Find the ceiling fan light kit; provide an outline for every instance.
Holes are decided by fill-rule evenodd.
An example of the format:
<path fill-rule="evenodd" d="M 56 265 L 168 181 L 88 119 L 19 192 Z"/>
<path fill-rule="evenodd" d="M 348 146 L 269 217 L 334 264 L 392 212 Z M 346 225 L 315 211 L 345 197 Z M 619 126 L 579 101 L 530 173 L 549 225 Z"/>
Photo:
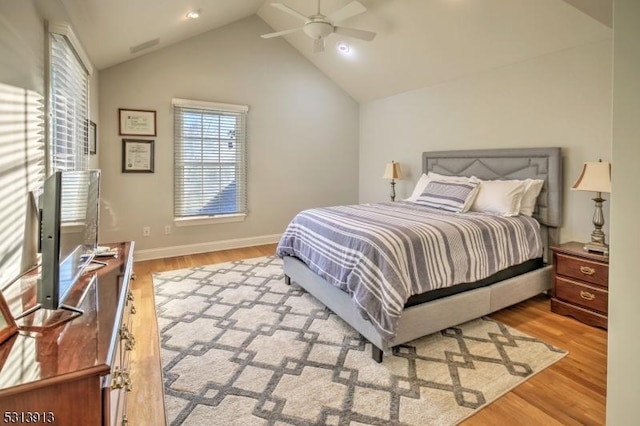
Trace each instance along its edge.
<path fill-rule="evenodd" d="M 282 3 L 271 3 L 272 6 L 282 11 L 305 21 L 304 26 L 297 28 L 261 35 L 261 37 L 266 39 L 290 34 L 301 30 L 309 37 L 313 40 L 313 50 L 315 53 L 324 51 L 324 39 L 333 33 L 368 41 L 374 40 L 376 33 L 355 28 L 341 27 L 336 26 L 335 23 L 345 20 L 365 12 L 366 8 L 362 4 L 355 0 L 327 16 L 320 13 L 320 0 L 318 0 L 317 7 L 317 13 L 311 16 L 307 16 L 288 6 Z"/>
<path fill-rule="evenodd" d="M 312 22 L 306 23 L 303 29 L 304 33 L 313 39 L 321 39 L 331 34 L 334 30 L 333 26 L 327 22 Z"/>

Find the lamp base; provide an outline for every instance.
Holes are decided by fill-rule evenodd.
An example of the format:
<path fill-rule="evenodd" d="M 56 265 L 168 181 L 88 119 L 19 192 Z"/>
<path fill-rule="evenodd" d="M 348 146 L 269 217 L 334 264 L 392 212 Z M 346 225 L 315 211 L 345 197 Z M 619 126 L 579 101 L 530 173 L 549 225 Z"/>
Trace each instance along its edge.
<path fill-rule="evenodd" d="M 588 243 L 585 243 L 584 247 L 583 247 L 585 251 L 590 252 L 595 252 L 602 253 L 602 255 L 607 256 L 609 255 L 609 247 L 607 244 L 603 243 L 595 242 L 592 241 Z"/>

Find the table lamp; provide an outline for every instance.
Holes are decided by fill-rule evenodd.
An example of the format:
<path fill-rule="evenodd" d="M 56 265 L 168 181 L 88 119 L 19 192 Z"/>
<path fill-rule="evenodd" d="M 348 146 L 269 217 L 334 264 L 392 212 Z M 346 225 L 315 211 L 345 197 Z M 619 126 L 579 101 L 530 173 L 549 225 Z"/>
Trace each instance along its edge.
<path fill-rule="evenodd" d="M 402 174 L 400 164 L 393 161 L 387 164 L 386 167 L 385 172 L 383 176 L 384 179 L 391 179 L 391 190 L 390 197 L 391 201 L 395 201 L 395 180 L 402 180 Z"/>
<path fill-rule="evenodd" d="M 602 229 L 605 222 L 602 207 L 604 200 L 601 193 L 611 193 L 611 163 L 599 161 L 600 162 L 585 162 L 580 175 L 574 184 L 571 189 L 596 192 L 596 197 L 593 199 L 595 203 L 595 210 L 593 218 L 593 224 L 595 228 L 591 235 L 591 241 L 584 246 L 584 250 L 602 253 L 604 255 L 608 255 L 609 251 L 609 247 L 605 241 L 605 235 Z"/>

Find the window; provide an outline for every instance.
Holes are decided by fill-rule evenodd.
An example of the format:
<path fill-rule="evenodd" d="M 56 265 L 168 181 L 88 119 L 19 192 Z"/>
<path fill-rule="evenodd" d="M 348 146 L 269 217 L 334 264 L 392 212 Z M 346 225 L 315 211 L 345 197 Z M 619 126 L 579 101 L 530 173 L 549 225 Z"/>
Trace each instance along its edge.
<path fill-rule="evenodd" d="M 48 172 L 74 170 L 84 170 L 88 168 L 88 133 L 89 116 L 88 99 L 89 75 L 91 67 L 81 47 L 70 27 L 65 24 L 49 24 L 50 46 L 49 93 L 48 109 L 49 113 L 48 134 Z"/>
<path fill-rule="evenodd" d="M 244 218 L 247 212 L 246 199 L 246 119 L 248 107 L 244 106 L 174 99 L 174 215 L 176 219 L 192 220 L 196 218 Z"/>
<path fill-rule="evenodd" d="M 49 28 L 49 49 L 50 56 L 48 109 L 49 113 L 48 134 L 48 174 L 59 171 L 88 170 L 89 103 L 89 75 L 92 68 L 72 30 L 67 24 L 50 23 Z M 88 184 L 83 174 L 73 174 L 65 176 L 69 181 L 64 186 L 62 197 L 65 200 L 74 200 L 67 205 L 77 206 L 77 209 L 62 209 L 62 218 L 63 222 L 77 222 L 84 219 L 84 206 L 80 203 L 82 191 Z"/>

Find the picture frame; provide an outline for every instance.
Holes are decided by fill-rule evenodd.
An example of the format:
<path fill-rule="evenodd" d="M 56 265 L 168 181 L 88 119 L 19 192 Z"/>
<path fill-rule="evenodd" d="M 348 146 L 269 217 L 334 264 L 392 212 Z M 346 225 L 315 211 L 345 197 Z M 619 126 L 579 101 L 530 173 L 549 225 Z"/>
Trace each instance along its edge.
<path fill-rule="evenodd" d="M 14 319 L 12 315 L 9 307 L 1 292 L 0 293 L 0 345 L 18 332 L 18 328 Z"/>
<path fill-rule="evenodd" d="M 156 136 L 156 110 L 121 109 L 119 111 L 119 135 L 126 136 Z"/>
<path fill-rule="evenodd" d="M 97 124 L 92 121 L 90 121 L 89 136 L 89 154 L 93 155 L 97 154 Z"/>
<path fill-rule="evenodd" d="M 154 173 L 154 140 L 132 139 L 122 139 L 122 173 Z"/>

